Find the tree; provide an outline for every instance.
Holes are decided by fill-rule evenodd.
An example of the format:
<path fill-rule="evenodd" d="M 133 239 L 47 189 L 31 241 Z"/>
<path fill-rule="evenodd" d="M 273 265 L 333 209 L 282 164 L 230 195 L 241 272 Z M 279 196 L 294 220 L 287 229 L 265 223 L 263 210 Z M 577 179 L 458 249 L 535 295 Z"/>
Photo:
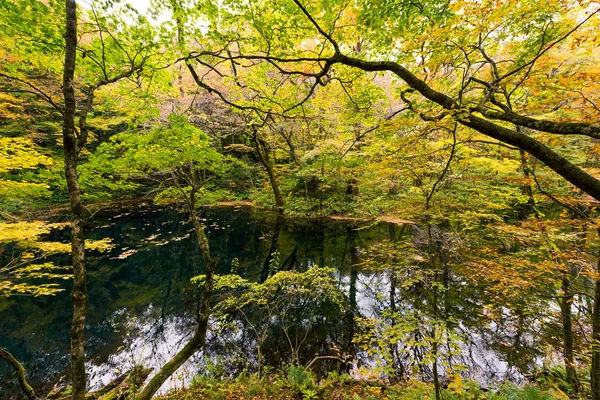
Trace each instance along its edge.
<path fill-rule="evenodd" d="M 578 5 L 537 1 L 525 2 L 507 1 L 483 7 L 478 1 L 449 2 L 443 1 L 418 2 L 366 0 L 359 3 L 333 2 L 304 4 L 300 0 L 235 4 L 229 8 L 211 9 L 214 46 L 210 49 L 201 48 L 190 53 L 185 61 L 197 84 L 230 102 L 219 87 L 210 86 L 202 77 L 217 73 L 224 75 L 223 63 L 237 65 L 230 83 L 243 87 L 252 86 L 253 82 L 241 79 L 240 68 L 266 68 L 282 82 L 299 82 L 297 101 L 278 112 L 288 115 L 299 112 L 319 87 L 354 70 L 370 73 L 391 73 L 401 84 L 400 97 L 408 110 L 427 122 L 442 123 L 446 120 L 454 121 L 461 127 L 460 132 L 474 132 L 527 153 L 544 164 L 584 193 L 600 201 L 600 181 L 594 172 L 571 160 L 568 151 L 557 151 L 553 142 L 559 138 L 567 142 L 583 144 L 584 149 L 592 149 L 592 140 L 600 138 L 600 127 L 597 123 L 598 109 L 593 97 L 599 92 L 597 86 L 585 76 L 596 71 L 585 60 L 591 48 L 600 10 L 588 1 Z M 568 51 L 573 55 L 566 67 L 557 62 L 556 55 Z M 600 392 L 598 373 L 592 371 L 592 392 L 596 398 Z M 258 113 L 267 113 L 259 104 L 252 107 Z M 365 51 L 353 53 L 357 41 Z M 203 68 L 207 73 L 201 76 L 193 68 Z M 581 96 L 582 102 L 574 100 L 572 92 Z"/>
<path fill-rule="evenodd" d="M 589 13 L 580 23 L 574 23 L 570 17 L 577 12 L 566 7 L 544 3 L 512 8 L 514 4 L 508 2 L 483 13 L 477 4 L 468 2 L 451 6 L 441 2 L 431 2 L 427 6 L 410 4 L 396 7 L 398 20 L 380 13 L 391 5 L 383 6 L 376 1 L 369 1 L 361 6 L 331 3 L 326 6 L 327 13 L 321 18 L 315 16 L 321 4 L 312 4 L 308 7 L 296 0 L 279 2 L 277 7 L 261 3 L 240 5 L 229 12 L 221 8 L 213 21 L 215 36 L 221 36 L 223 49 L 193 51 L 187 58 L 188 69 L 194 70 L 194 61 L 198 61 L 216 71 L 216 65 L 228 60 L 252 68 L 269 63 L 282 79 L 310 82 L 299 101 L 280 112 L 288 113 L 298 109 L 314 92 L 319 85 L 325 85 L 348 67 L 368 72 L 389 72 L 404 83 L 403 100 L 410 109 L 426 120 L 453 119 L 462 126 L 472 129 L 491 138 L 526 151 L 537 158 L 576 187 L 596 198 L 600 198 L 600 181 L 546 145 L 544 139 L 504 126 L 507 121 L 528 130 L 557 135 L 578 135 L 594 138 L 600 135 L 600 127 L 591 122 L 562 122 L 549 119 L 536 119 L 514 110 L 514 98 L 524 91 L 531 75 L 547 54 L 567 40 L 583 40 L 574 37 L 600 10 Z M 505 41 L 512 40 L 522 33 L 528 35 L 523 45 L 511 50 L 518 57 L 516 61 L 501 63 L 507 65 L 494 78 L 488 74 L 488 69 L 497 70 L 506 50 L 491 44 L 498 37 Z M 363 59 L 347 55 L 354 45 L 348 42 L 358 34 L 369 51 Z M 390 46 L 406 46 L 396 60 L 372 60 L 380 49 L 384 54 Z M 290 21 L 297 25 L 296 35 L 284 37 L 276 33 L 286 28 Z M 319 44 L 290 51 L 290 41 L 299 45 L 303 40 L 313 40 Z M 216 93 L 221 92 L 205 83 L 196 72 L 197 84 Z M 422 79 L 410 70 L 420 66 L 425 70 Z M 469 17 L 460 30 L 454 28 L 465 14 Z M 511 24 L 523 18 L 533 22 L 523 26 Z M 487 44 L 499 54 L 493 58 L 486 53 Z M 248 26 L 242 27 L 239 14 L 248 18 Z M 244 87 L 252 82 L 233 80 Z M 441 48 L 440 55 L 433 57 L 430 53 Z M 264 26 L 270 26 L 271 33 L 266 35 Z M 472 60 L 475 50 L 481 59 Z M 421 95 L 421 99 L 410 99 L 415 94 Z M 559 23 L 552 23 L 552 18 L 560 18 Z M 389 28 L 378 31 L 386 23 Z M 257 14 L 263 18 L 253 19 Z"/>
<path fill-rule="evenodd" d="M 221 301 L 216 305 L 217 312 L 234 315 L 238 313 L 243 317 L 243 321 L 254 335 L 257 342 L 258 372 L 262 376 L 264 361 L 264 345 L 270 331 L 275 327 L 281 329 L 289 347 L 291 364 L 300 365 L 300 351 L 313 327 L 319 323 L 322 318 L 320 316 L 325 306 L 330 305 L 339 313 L 343 313 L 346 300 L 335 281 L 331 276 L 333 272 L 330 268 L 314 267 L 304 272 L 290 271 L 275 271 L 265 280 L 259 283 L 252 283 L 236 275 L 217 276 L 216 288 L 228 290 Z M 341 360 L 338 356 L 315 355 L 315 359 L 308 361 L 308 367 L 317 359 L 329 358 Z M 202 276 L 193 279 L 198 282 L 206 279 Z"/>
<path fill-rule="evenodd" d="M 7 178 L 0 178 L 0 195 L 3 199 L 4 207 L 10 210 L 20 211 L 24 204 L 33 199 L 47 199 L 50 195 L 49 186 L 35 181 L 32 177 L 27 177 L 28 173 L 40 167 L 51 168 L 54 164 L 53 160 L 37 148 L 31 139 L 22 137 L 2 137 L 0 140 L 0 156 L 3 162 L 0 168 L 0 176 L 4 175 Z M 11 216 L 8 212 L 1 214 L 2 218 L 10 220 Z M 17 180 L 13 177 L 17 175 Z"/>
<path fill-rule="evenodd" d="M 266 173 L 277 209 L 300 213 L 352 213 L 357 209 L 375 216 L 403 202 L 402 216 L 422 220 L 421 258 L 401 272 L 412 273 L 425 266 L 418 280 L 429 289 L 426 305 L 431 309 L 415 317 L 439 323 L 444 332 L 452 330 L 446 314 L 450 267 L 442 225 L 462 230 L 469 251 L 478 251 L 472 265 L 487 267 L 489 277 L 522 325 L 529 308 L 542 309 L 546 305 L 529 299 L 519 286 L 559 299 L 568 379 L 575 385 L 577 338 L 572 324 L 577 297 L 573 285 L 580 284 L 572 275 L 572 241 L 560 239 L 559 233 L 540 238 L 533 229 L 518 228 L 539 251 L 511 249 L 517 229 L 512 218 L 536 224 L 543 220 L 538 191 L 572 210 L 588 195 L 599 200 L 596 30 L 600 11 L 593 1 L 570 2 L 465 0 L 463 1 L 362 0 L 350 3 L 342 1 L 318 1 L 305 5 L 301 0 L 231 2 L 215 5 L 207 1 L 172 0 L 154 11 L 169 9 L 174 20 L 156 29 L 143 16 L 114 2 L 100 3 L 77 19 L 74 1 L 9 0 L 0 8 L 0 27 L 7 32 L 0 38 L 0 122 L 11 129 L 11 137 L 0 140 L 0 157 L 9 161 L 0 168 L 0 183 L 18 190 L 10 201 L 16 210 L 26 196 L 44 198 L 50 194 L 42 178 L 31 179 L 37 165 L 59 165 L 34 143 L 40 135 L 24 131 L 16 134 L 13 127 L 27 123 L 19 116 L 34 97 L 63 118 L 64 164 L 73 215 L 73 258 L 75 267 L 73 336 L 74 395 L 80 398 L 86 389 L 82 347 L 85 310 L 84 212 L 80 185 L 100 185 L 119 193 L 148 188 L 157 201 L 183 201 L 202 252 L 207 271 L 199 322 L 192 341 L 156 375 L 140 396 L 148 399 L 173 370 L 204 344 L 218 257 L 212 257 L 204 228 L 196 213 L 197 205 L 232 193 L 216 183 L 227 181 L 231 158 L 221 156 L 219 150 L 260 162 Z M 136 105 L 131 124 L 110 88 L 142 88 L 142 77 L 164 86 L 143 95 L 156 98 L 180 90 L 160 107 L 163 117 L 168 107 L 179 113 L 148 130 L 136 123 L 150 114 Z M 439 398 L 438 361 L 441 342 L 434 328 L 422 333 L 433 358 L 430 363 Z M 600 337 L 600 282 L 589 266 L 583 269 L 597 286 L 591 319 L 594 341 Z M 600 393 L 600 346 L 591 345 L 593 393 Z M 492 240 L 507 240 L 482 247 L 475 230 L 516 229 Z M 119 113 L 119 122 L 134 130 L 115 135 L 109 120 Z M 56 19 L 67 12 L 68 30 L 64 41 Z M 195 126 L 213 127 L 219 142 L 213 142 Z M 194 99 L 185 96 L 185 72 L 195 87 Z M 155 52 L 172 59 L 159 68 L 153 68 Z M 541 284 L 561 285 L 559 297 Z M 395 304 L 398 279 L 394 278 L 390 304 Z M 267 279 L 272 260 L 264 262 L 263 279 Z M 395 310 L 386 315 L 394 322 L 400 318 Z M 277 234 L 273 237 L 272 252 L 277 248 Z M 532 214 L 541 221 L 526 221 Z"/>
<path fill-rule="evenodd" d="M 63 116 L 62 129 L 65 173 L 71 210 L 71 252 L 73 263 L 73 287 L 72 296 L 74 307 L 71 335 L 71 348 L 73 399 L 84 399 L 86 389 L 84 339 L 85 317 L 87 306 L 87 297 L 84 243 L 84 228 L 85 218 L 77 172 L 78 159 L 89 137 L 87 118 L 92 109 L 95 92 L 105 86 L 140 74 L 152 55 L 155 45 L 151 38 L 153 31 L 147 21 L 138 18 L 138 24 L 128 29 L 126 21 L 100 15 L 92 7 L 89 20 L 82 20 L 83 33 L 78 37 L 77 7 L 75 0 L 66 0 L 64 9 L 53 1 L 43 4 L 39 2 L 8 2 L 3 10 L 1 24 L 8 27 L 11 38 L 34 37 L 18 50 L 33 50 L 33 54 L 40 56 L 26 70 L 12 63 L 6 63 L 0 75 L 6 82 L 4 90 L 32 94 L 44 100 Z M 57 93 L 47 91 L 35 77 L 39 69 L 47 71 L 40 81 L 56 79 L 62 70 L 62 103 L 56 99 Z M 22 20 L 29 18 L 31 14 L 40 16 L 42 20 L 50 22 L 42 32 L 36 30 L 37 24 L 32 25 Z M 51 18 L 66 14 L 66 27 L 63 43 L 60 37 L 61 30 Z M 88 69 L 81 69 L 80 79 L 75 78 L 75 67 L 78 50 Z M 57 62 L 56 54 L 64 49 L 64 63 Z M 122 28 L 118 40 L 113 33 Z M 78 108 L 76 88 L 81 95 Z M 79 111 L 77 128 L 75 122 L 77 111 Z M 91 25 L 92 31 L 85 32 Z M 50 89 L 56 89 L 56 82 Z M 15 26 L 14 22 L 24 22 Z M 46 60 L 52 61 L 44 66 Z"/>
<path fill-rule="evenodd" d="M 148 132 L 140 132 L 124 133 L 113 136 L 110 141 L 100 146 L 89 164 L 102 167 L 92 173 L 130 177 L 149 177 L 157 183 L 155 201 L 183 201 L 186 210 L 190 217 L 205 266 L 205 276 L 198 314 L 198 320 L 194 334 L 181 350 L 159 370 L 141 390 L 136 399 L 141 400 L 150 399 L 167 379 L 190 357 L 204 346 L 212 307 L 212 297 L 214 278 L 219 261 L 219 256 L 213 257 L 210 252 L 208 239 L 197 213 L 199 202 L 209 198 L 211 193 L 207 183 L 226 170 L 225 158 L 211 147 L 210 138 L 199 129 L 189 124 L 185 116 L 171 114 L 167 126 L 159 126 Z"/>
<path fill-rule="evenodd" d="M 69 279 L 73 276 L 65 268 L 45 259 L 54 254 L 69 253 L 71 248 L 68 244 L 41 240 L 41 236 L 47 234 L 53 229 L 64 229 L 67 224 L 52 224 L 40 221 L 28 222 L 4 223 L 0 224 L 0 245 L 13 246 L 15 256 L 6 263 L 0 266 L 0 296 L 40 296 L 53 295 L 64 290 L 56 281 L 60 279 Z M 17 377 L 21 388 L 29 398 L 38 398 L 33 388 L 27 382 L 23 365 L 6 349 L 0 347 L 0 358 L 9 363 L 17 373 Z M 112 248 L 108 240 L 100 240 L 98 241 L 87 241 L 86 245 L 87 249 L 103 251 Z M 51 283 L 39 283 L 37 279 L 51 280 Z"/>
<path fill-rule="evenodd" d="M 0 359 L 2 359 L 9 363 L 13 369 L 17 372 L 18 379 L 20 387 L 29 399 L 40 399 L 36 395 L 34 389 L 30 386 L 25 377 L 25 371 L 21 363 L 10 353 L 6 350 L 0 347 Z"/>

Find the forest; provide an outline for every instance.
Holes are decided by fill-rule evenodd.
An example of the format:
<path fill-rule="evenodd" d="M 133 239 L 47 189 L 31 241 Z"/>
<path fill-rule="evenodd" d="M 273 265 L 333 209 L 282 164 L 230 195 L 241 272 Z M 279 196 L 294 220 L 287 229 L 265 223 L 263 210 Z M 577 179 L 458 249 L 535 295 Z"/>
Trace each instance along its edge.
<path fill-rule="evenodd" d="M 68 0 L 0 0 L 0 399 L 146 400 L 213 399 L 466 399 L 600 399 L 600 1 L 593 0 Z"/>

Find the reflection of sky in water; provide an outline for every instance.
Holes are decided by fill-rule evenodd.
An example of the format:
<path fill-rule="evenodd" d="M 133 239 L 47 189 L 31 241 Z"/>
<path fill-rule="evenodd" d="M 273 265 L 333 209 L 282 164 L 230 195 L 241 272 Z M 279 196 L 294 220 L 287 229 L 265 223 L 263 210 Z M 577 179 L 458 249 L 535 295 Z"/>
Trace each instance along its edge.
<path fill-rule="evenodd" d="M 108 361 L 100 364 L 89 362 L 87 366 L 92 388 L 97 389 L 108 383 L 120 374 L 139 363 L 156 371 L 176 354 L 193 334 L 193 320 L 187 317 L 167 316 L 166 320 L 157 319 L 158 314 L 151 304 L 146 311 L 138 315 L 130 315 L 124 310 L 119 310 L 109 320 L 125 320 L 125 323 L 111 323 L 127 332 L 122 347 L 110 355 Z M 493 351 L 487 348 L 485 336 L 475 332 L 469 332 L 470 342 L 461 344 L 464 353 L 457 360 L 469 366 L 468 375 L 484 384 L 505 379 L 520 380 L 522 375 L 504 361 Z M 368 274 L 358 273 L 356 284 L 356 300 L 359 314 L 364 317 L 378 317 L 386 304 L 380 298 L 381 293 L 389 293 L 390 282 L 388 274 Z M 226 358 L 222 359 L 213 353 L 200 351 L 183 365 L 161 388 L 160 393 L 164 393 L 170 389 L 185 387 L 197 375 L 202 364 L 206 363 L 205 357 L 209 357 L 214 362 L 226 363 Z M 336 278 L 342 290 L 347 294 L 351 278 L 338 272 Z M 374 359 L 363 354 L 360 358 L 360 366 L 374 365 Z M 240 335 L 223 339 L 233 342 L 240 341 Z M 360 377 L 356 362 L 352 375 Z M 208 342 L 216 334 L 208 332 Z M 216 326 L 214 319 L 209 326 Z"/>
<path fill-rule="evenodd" d="M 136 365 L 140 364 L 153 369 L 154 373 L 180 350 L 193 333 L 193 329 L 188 318 L 169 316 L 161 324 L 160 330 L 154 315 L 151 305 L 146 312 L 131 319 L 125 325 L 128 332 L 121 349 L 109 356 L 108 361 L 101 364 L 87 363 L 87 369 L 89 374 L 90 384 L 93 389 L 97 389 L 105 385 L 122 373 Z M 161 388 L 161 392 L 168 389 L 181 387 L 189 382 L 196 374 L 197 370 L 196 366 L 203 357 L 200 351 L 182 366 Z"/>
<path fill-rule="evenodd" d="M 98 388 L 138 362 L 155 369 L 166 363 L 193 333 L 197 291 L 189 283 L 190 278 L 201 273 L 201 259 L 186 216 L 174 212 L 142 209 L 135 212 L 97 219 L 96 226 L 87 236 L 96 239 L 112 236 L 116 246 L 109 254 L 88 257 L 88 287 L 90 303 L 86 324 L 88 368 L 92 388 Z M 0 299 L 0 344 L 13 352 L 27 367 L 32 385 L 45 389 L 68 369 L 69 355 L 68 335 L 72 306 L 66 292 L 52 298 L 20 298 L 13 300 Z M 344 294 L 349 295 L 352 282 L 351 248 L 366 248 L 369 244 L 391 237 L 387 225 L 382 224 L 351 234 L 347 223 L 339 221 L 320 222 L 296 220 L 286 220 L 279 235 L 278 245 L 282 263 L 294 262 L 294 269 L 304 270 L 315 265 L 324 265 L 337 269 L 335 278 Z M 207 215 L 212 253 L 221 255 L 220 273 L 228 273 L 233 259 L 239 260 L 239 274 L 251 280 L 258 280 L 272 244 L 275 216 L 264 213 L 240 210 L 208 211 Z M 514 333 L 509 327 L 491 326 L 485 329 L 472 320 L 477 304 L 469 306 L 469 299 L 456 298 L 455 316 L 462 330 L 469 333 L 470 340 L 463 344 L 463 362 L 472 367 L 471 376 L 485 382 L 507 378 L 520 379 L 519 371 L 504 361 L 511 350 L 509 342 L 505 354 L 492 348 L 491 343 L 509 339 Z M 356 307 L 362 317 L 376 317 L 389 305 L 390 273 L 357 273 L 355 266 Z M 242 354 L 251 362 L 256 362 L 255 338 L 251 333 L 238 331 L 233 333 L 209 332 L 207 354 L 213 362 L 220 361 L 226 364 Z M 202 352 L 187 362 L 162 388 L 182 387 L 201 370 L 206 361 Z M 343 341 L 344 325 L 332 333 L 316 332 L 305 352 L 325 351 L 335 342 Z M 265 352 L 272 360 L 286 362 L 286 347 L 281 333 L 274 330 Z M 0 365 L 0 399 L 15 399 L 16 387 L 5 366 Z M 65 232 L 54 232 L 51 240 L 69 241 Z M 362 352 L 356 357 L 365 365 L 372 363 Z M 458 282 L 456 289 L 459 296 L 466 283 Z M 56 262 L 68 264 L 68 259 L 59 257 Z M 339 315 L 329 319 L 342 323 Z M 527 345 L 537 344 L 524 337 Z"/>
<path fill-rule="evenodd" d="M 489 348 L 487 338 L 477 332 L 459 324 L 459 330 L 470 339 L 465 342 L 461 342 L 462 354 L 454 357 L 456 362 L 464 364 L 469 367 L 467 375 L 485 385 L 504 380 L 522 381 L 522 374 L 509 365 L 499 354 Z M 359 313 L 362 317 L 373 318 L 379 317 L 383 309 L 390 305 L 383 299 L 382 295 L 391 293 L 390 273 L 359 273 L 357 277 L 357 292 L 356 296 Z M 373 358 L 362 354 L 361 362 L 367 365 L 375 365 Z M 348 288 L 350 281 L 350 276 L 340 277 L 341 288 Z"/>

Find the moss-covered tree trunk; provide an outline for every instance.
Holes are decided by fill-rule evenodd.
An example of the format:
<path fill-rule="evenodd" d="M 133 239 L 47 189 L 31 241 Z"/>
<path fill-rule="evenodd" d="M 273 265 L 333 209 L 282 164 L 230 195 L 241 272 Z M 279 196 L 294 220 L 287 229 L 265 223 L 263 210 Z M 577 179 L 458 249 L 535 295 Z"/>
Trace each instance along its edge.
<path fill-rule="evenodd" d="M 519 155 L 524 181 L 522 185 L 522 193 L 527 196 L 527 203 L 521 205 L 520 214 L 520 218 L 525 219 L 531 214 L 535 212 L 535 199 L 533 194 L 533 190 L 532 186 L 530 182 L 531 178 L 530 170 L 528 164 L 527 155 L 524 150 L 520 149 L 519 151 Z M 516 129 L 519 133 L 523 131 L 522 127 L 517 126 Z"/>
<path fill-rule="evenodd" d="M 573 293 L 571 287 L 571 275 L 565 270 L 562 277 L 562 296 L 560 302 L 563 333 L 563 347 L 564 359 L 567 381 L 577 394 L 579 390 L 579 383 L 576 369 L 574 361 L 574 336 L 572 326 L 572 311 Z"/>
<path fill-rule="evenodd" d="M 21 363 L 9 352 L 5 349 L 0 347 L 0 359 L 4 360 L 14 369 L 17 374 L 17 378 L 20 386 L 23 391 L 29 399 L 39 399 L 36 395 L 34 389 L 30 386 L 25 377 L 25 370 Z"/>
<path fill-rule="evenodd" d="M 258 155 L 259 159 L 261 163 L 266 169 L 273 192 L 275 198 L 276 206 L 280 213 L 282 213 L 284 205 L 285 205 L 274 170 L 273 165 L 270 159 L 268 149 L 266 144 L 259 138 L 258 138 L 256 132 L 254 135 L 254 139 L 256 146 L 256 151 Z"/>
<path fill-rule="evenodd" d="M 197 188 L 192 190 L 187 202 L 191 220 L 203 258 L 205 266 L 205 277 L 204 290 L 201 299 L 197 325 L 193 336 L 186 344 L 170 361 L 166 363 L 148 383 L 135 399 L 138 400 L 150 400 L 166 380 L 186 361 L 194 354 L 204 346 L 206 337 L 211 309 L 211 304 L 214 279 L 214 275 L 220 258 L 213 259 L 210 254 L 209 242 L 202 226 L 196 214 L 196 207 L 195 192 Z"/>
<path fill-rule="evenodd" d="M 85 357 L 84 350 L 84 331 L 87 302 L 86 273 L 84 247 L 84 220 L 77 171 L 77 162 L 78 150 L 75 123 L 76 102 L 74 88 L 74 76 L 76 57 L 77 35 L 77 27 L 76 4 L 75 0 L 66 0 L 66 30 L 64 35 L 65 41 L 65 55 L 63 81 L 64 110 L 63 117 L 63 138 L 65 171 L 71 210 L 71 246 L 73 270 L 73 288 L 71 296 L 73 301 L 73 316 L 70 335 L 71 343 L 71 361 L 72 399 L 77 400 L 84 399 L 86 391 Z"/>
<path fill-rule="evenodd" d="M 595 284 L 594 303 L 592 318 L 592 359 L 590 373 L 592 400 L 600 400 L 600 279 L 598 275 L 600 272 L 600 249 L 598 252 Z M 598 229 L 598 234 L 600 237 L 600 229 Z"/>

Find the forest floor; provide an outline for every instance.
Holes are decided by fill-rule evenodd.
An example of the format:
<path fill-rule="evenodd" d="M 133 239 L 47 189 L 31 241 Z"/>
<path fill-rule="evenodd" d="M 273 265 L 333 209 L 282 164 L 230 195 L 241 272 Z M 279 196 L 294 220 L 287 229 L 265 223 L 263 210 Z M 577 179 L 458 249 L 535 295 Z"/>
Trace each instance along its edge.
<path fill-rule="evenodd" d="M 399 385 L 389 386 L 355 381 L 328 383 L 316 385 L 305 385 L 291 383 L 284 379 L 258 379 L 250 378 L 246 380 L 229 380 L 196 382 L 192 388 L 175 391 L 158 399 L 163 400 L 189 400 L 194 399 L 227 400 L 296 400 L 305 399 L 354 400 L 363 399 L 367 400 L 418 399 L 427 399 L 431 388 L 424 384 L 418 389 Z"/>
<path fill-rule="evenodd" d="M 358 381 L 335 374 L 317 384 L 311 376 L 285 376 L 273 374 L 262 378 L 254 375 L 240 378 L 219 380 L 210 378 L 196 378 L 190 388 L 177 390 L 157 398 L 161 400 L 190 400 L 194 399 L 221 400 L 378 400 L 436 400 L 433 384 L 413 380 L 396 384 L 387 384 L 377 381 Z M 513 384 L 507 383 L 494 390 L 481 388 L 475 381 L 459 380 L 446 385 L 441 391 L 441 398 L 448 400 L 525 400 L 534 399 L 539 400 L 570 399 L 565 393 L 555 387 L 542 389 L 536 386 L 519 387 Z"/>

